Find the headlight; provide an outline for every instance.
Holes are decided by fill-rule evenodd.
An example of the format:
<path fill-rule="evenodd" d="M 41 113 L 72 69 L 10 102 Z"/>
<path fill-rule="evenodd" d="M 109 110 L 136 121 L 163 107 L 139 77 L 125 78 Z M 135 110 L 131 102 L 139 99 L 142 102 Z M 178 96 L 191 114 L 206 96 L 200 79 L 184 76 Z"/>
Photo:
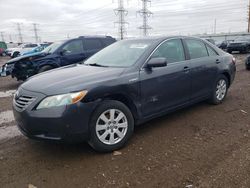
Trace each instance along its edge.
<path fill-rule="evenodd" d="M 37 108 L 36 109 L 50 108 L 51 107 L 61 106 L 65 105 L 74 104 L 78 102 L 86 96 L 87 92 L 88 91 L 80 91 L 80 92 L 65 94 L 53 96 L 48 97 L 41 101 Z"/>

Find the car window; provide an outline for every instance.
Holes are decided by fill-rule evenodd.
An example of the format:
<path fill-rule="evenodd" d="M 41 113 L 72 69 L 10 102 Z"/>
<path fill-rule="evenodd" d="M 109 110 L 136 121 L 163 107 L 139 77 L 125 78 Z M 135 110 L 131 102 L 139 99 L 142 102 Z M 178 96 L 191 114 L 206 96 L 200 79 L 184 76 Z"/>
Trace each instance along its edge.
<path fill-rule="evenodd" d="M 84 49 L 87 50 L 96 50 L 104 48 L 102 46 L 102 45 L 101 41 L 98 39 L 84 39 Z"/>
<path fill-rule="evenodd" d="M 209 56 L 208 55 L 208 54 L 205 44 L 201 41 L 193 39 L 186 39 L 185 42 L 186 40 L 187 47 L 189 51 L 190 57 L 192 59 L 200 58 L 205 57 Z"/>
<path fill-rule="evenodd" d="M 33 48 L 39 46 L 36 44 L 28 44 L 24 45 L 24 48 Z"/>
<path fill-rule="evenodd" d="M 102 39 L 102 40 L 105 45 L 105 46 L 109 46 L 111 44 L 115 42 L 115 40 L 113 39 L 106 38 Z"/>
<path fill-rule="evenodd" d="M 173 40 L 169 40 L 160 45 L 157 49 L 153 54 L 151 57 L 152 58 L 156 58 L 161 57 L 166 58 L 167 62 L 170 63 L 176 62 L 183 61 L 185 60 L 185 56 L 183 47 L 182 43 L 180 39 L 171 39 Z"/>
<path fill-rule="evenodd" d="M 66 55 L 76 54 L 83 53 L 83 45 L 81 40 L 74 40 L 70 42 L 65 45 L 62 50 L 66 52 L 64 52 L 65 54 Z"/>
<path fill-rule="evenodd" d="M 214 49 L 211 48 L 213 47 L 211 47 L 207 45 L 206 44 L 207 48 L 208 51 L 209 55 L 210 56 L 217 56 L 218 55 L 217 52 L 216 53 Z"/>

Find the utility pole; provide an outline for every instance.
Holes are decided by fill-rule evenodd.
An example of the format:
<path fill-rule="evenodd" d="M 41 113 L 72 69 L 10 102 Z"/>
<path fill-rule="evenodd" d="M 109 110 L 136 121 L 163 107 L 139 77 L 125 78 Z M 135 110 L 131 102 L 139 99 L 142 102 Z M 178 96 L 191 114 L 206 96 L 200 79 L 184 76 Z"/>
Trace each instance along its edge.
<path fill-rule="evenodd" d="M 37 31 L 37 24 L 35 23 L 33 23 L 33 27 L 36 44 L 37 43 L 39 42 L 39 39 Z"/>
<path fill-rule="evenodd" d="M 217 25 L 217 20 L 215 18 L 214 23 L 214 34 L 216 34 L 216 31 L 217 27 L 216 29 Z"/>
<path fill-rule="evenodd" d="M 248 9 L 248 34 L 250 31 L 250 0 L 249 0 Z"/>
<path fill-rule="evenodd" d="M 143 20 L 143 22 L 142 26 L 139 27 L 139 29 L 143 30 L 143 36 L 148 36 L 148 30 L 153 28 L 149 26 L 148 23 L 148 19 L 153 13 L 150 11 L 149 11 L 147 7 L 149 2 L 151 2 L 151 0 L 141 0 L 142 2 L 142 9 L 136 12 L 138 13 L 142 16 Z"/>
<path fill-rule="evenodd" d="M 9 36 L 9 41 L 12 42 L 13 42 L 12 39 L 12 37 L 10 33 Z"/>
<path fill-rule="evenodd" d="M 4 32 L 0 32 L 1 34 L 1 38 L 3 42 L 5 41 L 4 38 Z"/>
<path fill-rule="evenodd" d="M 21 23 L 16 23 L 17 25 L 18 34 L 19 38 L 19 42 L 22 43 L 23 43 L 23 40 L 21 30 L 21 25 L 20 27 Z"/>
<path fill-rule="evenodd" d="M 118 8 L 116 9 L 114 9 L 115 15 L 118 16 L 118 21 L 114 23 L 117 24 L 118 24 L 118 33 L 120 37 L 121 41 L 122 40 L 124 39 L 124 36 L 126 32 L 126 25 L 128 25 L 128 22 L 125 21 L 125 16 L 127 16 L 128 12 L 124 7 L 124 0 L 118 0 Z"/>

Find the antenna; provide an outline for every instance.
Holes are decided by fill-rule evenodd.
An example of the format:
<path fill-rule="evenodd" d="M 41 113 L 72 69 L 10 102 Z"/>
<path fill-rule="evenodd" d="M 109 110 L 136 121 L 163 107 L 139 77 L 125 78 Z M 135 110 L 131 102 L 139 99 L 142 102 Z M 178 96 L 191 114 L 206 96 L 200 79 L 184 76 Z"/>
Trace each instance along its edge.
<path fill-rule="evenodd" d="M 136 12 L 141 15 L 143 19 L 143 23 L 142 26 L 139 27 L 139 29 L 143 30 L 143 36 L 148 36 L 148 30 L 153 28 L 149 26 L 148 23 L 148 19 L 153 13 L 150 11 L 149 11 L 147 7 L 149 2 L 151 3 L 151 0 L 141 0 L 142 2 L 142 9 Z"/>

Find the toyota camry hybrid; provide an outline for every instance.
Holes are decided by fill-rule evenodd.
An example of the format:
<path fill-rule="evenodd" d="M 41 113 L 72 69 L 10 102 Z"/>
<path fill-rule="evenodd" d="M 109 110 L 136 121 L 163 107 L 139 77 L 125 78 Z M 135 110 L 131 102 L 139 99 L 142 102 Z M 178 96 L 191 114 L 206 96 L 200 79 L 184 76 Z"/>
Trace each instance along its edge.
<path fill-rule="evenodd" d="M 107 47 L 91 57 L 83 63 L 60 68 L 33 76 L 21 85 L 15 94 L 13 101 L 14 116 L 21 132 L 29 138 L 43 140 L 68 141 L 87 141 L 96 151 L 107 152 L 118 149 L 125 145 L 132 135 L 135 126 L 151 119 L 204 100 L 208 100 L 213 104 L 219 104 L 225 99 L 227 92 L 235 77 L 236 68 L 233 56 L 221 50 L 207 41 L 192 37 L 160 37 L 156 38 L 133 39 L 120 41 Z"/>

